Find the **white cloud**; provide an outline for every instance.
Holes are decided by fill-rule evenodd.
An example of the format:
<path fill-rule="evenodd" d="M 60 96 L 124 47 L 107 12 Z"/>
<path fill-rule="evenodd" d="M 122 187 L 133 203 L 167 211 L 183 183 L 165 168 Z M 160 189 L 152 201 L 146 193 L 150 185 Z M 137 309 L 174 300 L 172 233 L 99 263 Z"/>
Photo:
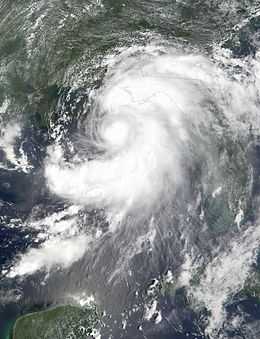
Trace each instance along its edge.
<path fill-rule="evenodd" d="M 84 235 L 79 236 L 70 238 L 71 239 L 65 239 L 53 238 L 47 241 L 39 248 L 31 248 L 26 254 L 22 255 L 19 261 L 14 266 L 8 274 L 9 277 L 28 275 L 33 273 L 41 269 L 48 270 L 56 266 L 60 266 L 67 269 L 70 265 L 80 259 L 84 254 L 87 248 L 90 239 Z"/>

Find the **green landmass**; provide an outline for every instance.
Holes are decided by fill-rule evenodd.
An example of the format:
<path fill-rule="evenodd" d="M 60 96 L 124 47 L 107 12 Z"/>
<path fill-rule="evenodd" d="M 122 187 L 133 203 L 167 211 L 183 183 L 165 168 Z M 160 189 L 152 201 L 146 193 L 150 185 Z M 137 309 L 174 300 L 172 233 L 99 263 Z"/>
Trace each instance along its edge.
<path fill-rule="evenodd" d="M 74 339 L 92 338 L 93 329 L 94 329 L 98 322 L 98 314 L 95 307 L 80 308 L 80 307 L 69 305 L 64 306 L 60 306 L 47 310 L 39 312 L 28 314 L 18 318 L 14 326 L 13 331 L 12 339 Z"/>
<path fill-rule="evenodd" d="M 239 294 L 244 297 L 251 297 L 256 298 L 260 303 L 260 272 L 258 271 L 256 271 L 251 274 L 246 281 L 243 288 L 240 292 Z"/>

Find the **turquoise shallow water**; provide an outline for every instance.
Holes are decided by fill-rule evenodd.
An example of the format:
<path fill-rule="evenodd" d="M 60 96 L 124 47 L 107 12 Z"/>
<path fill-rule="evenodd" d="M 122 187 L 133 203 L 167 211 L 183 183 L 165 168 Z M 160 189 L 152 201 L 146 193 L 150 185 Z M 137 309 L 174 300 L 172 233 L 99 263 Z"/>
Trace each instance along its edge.
<path fill-rule="evenodd" d="M 10 319 L 7 323 L 6 321 L 6 326 L 5 326 L 3 331 L 3 335 L 0 336 L 1 339 L 12 339 L 12 330 L 15 323 L 15 319 L 11 320 Z"/>

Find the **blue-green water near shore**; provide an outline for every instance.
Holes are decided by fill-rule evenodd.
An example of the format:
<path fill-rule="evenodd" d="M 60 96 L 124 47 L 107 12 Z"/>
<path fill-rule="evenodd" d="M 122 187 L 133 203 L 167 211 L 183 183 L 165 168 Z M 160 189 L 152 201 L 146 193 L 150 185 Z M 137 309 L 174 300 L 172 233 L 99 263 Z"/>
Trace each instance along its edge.
<path fill-rule="evenodd" d="M 12 335 L 13 327 L 15 323 L 15 320 L 10 320 L 10 321 L 6 323 L 6 327 L 4 328 L 3 335 L 1 338 L 2 339 L 12 339 Z"/>

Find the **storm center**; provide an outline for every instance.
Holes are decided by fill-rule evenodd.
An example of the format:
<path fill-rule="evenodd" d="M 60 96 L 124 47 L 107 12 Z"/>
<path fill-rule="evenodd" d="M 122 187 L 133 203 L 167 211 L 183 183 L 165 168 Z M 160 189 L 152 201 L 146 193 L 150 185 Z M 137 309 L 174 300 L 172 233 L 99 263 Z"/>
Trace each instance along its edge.
<path fill-rule="evenodd" d="M 113 147 L 119 147 L 123 146 L 126 142 L 128 138 L 129 134 L 129 124 L 125 121 L 112 119 L 105 123 L 103 127 L 102 134 L 104 141 Z"/>

